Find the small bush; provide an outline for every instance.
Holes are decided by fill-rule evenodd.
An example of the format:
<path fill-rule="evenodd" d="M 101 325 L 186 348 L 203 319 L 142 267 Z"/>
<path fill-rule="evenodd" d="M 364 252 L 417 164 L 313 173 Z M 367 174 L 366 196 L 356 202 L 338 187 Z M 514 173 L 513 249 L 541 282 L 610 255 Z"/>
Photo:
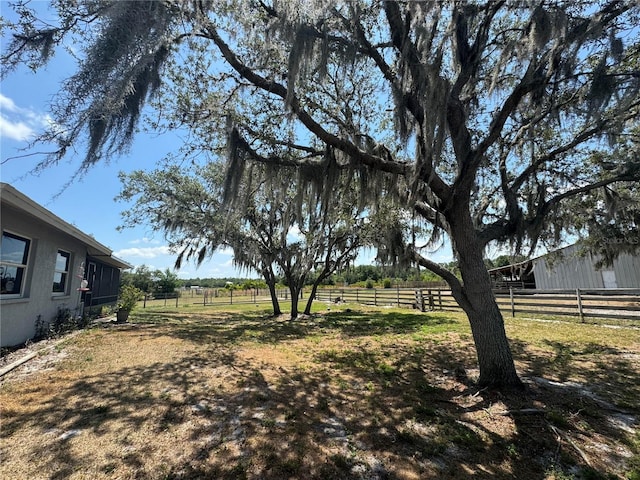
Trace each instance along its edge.
<path fill-rule="evenodd" d="M 121 288 L 117 304 L 119 310 L 131 311 L 144 296 L 144 292 L 137 288 L 132 285 L 125 285 L 121 287 Z"/>
<path fill-rule="evenodd" d="M 65 333 L 78 329 L 84 328 L 88 325 L 89 317 L 79 316 L 77 318 L 69 308 L 62 306 L 58 310 L 54 318 L 48 322 L 42 319 L 42 315 L 38 315 L 36 322 L 36 332 L 33 340 L 40 340 L 57 337 Z"/>

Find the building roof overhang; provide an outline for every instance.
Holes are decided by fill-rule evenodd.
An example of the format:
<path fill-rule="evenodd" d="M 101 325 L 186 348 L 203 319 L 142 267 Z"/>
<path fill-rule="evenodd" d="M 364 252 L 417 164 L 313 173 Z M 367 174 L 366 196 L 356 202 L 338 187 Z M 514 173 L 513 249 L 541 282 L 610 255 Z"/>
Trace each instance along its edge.
<path fill-rule="evenodd" d="M 29 215 L 51 227 L 80 241 L 87 247 L 87 254 L 98 259 L 102 262 L 117 268 L 129 269 L 133 266 L 119 258 L 115 257 L 110 249 L 99 242 L 91 236 L 83 232 L 76 227 L 70 224 L 37 203 L 10 185 L 0 181 L 0 198 L 2 203 L 12 207 Z"/>

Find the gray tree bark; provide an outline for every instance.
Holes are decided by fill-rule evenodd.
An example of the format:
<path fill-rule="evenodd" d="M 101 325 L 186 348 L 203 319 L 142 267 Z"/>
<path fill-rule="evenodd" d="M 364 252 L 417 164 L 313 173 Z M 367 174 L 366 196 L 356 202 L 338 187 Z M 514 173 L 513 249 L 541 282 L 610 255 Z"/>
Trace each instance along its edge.
<path fill-rule="evenodd" d="M 523 385 L 516 371 L 511 349 L 506 335 L 503 316 L 499 309 L 492 287 L 490 276 L 484 262 L 484 246 L 478 238 L 470 216 L 461 209 L 457 209 L 450 220 L 451 235 L 454 249 L 457 253 L 460 271 L 462 276 L 462 288 L 452 288 L 452 294 L 462 308 L 469 320 L 475 345 L 480 373 L 478 385 L 500 388 L 505 387 L 522 388 Z"/>

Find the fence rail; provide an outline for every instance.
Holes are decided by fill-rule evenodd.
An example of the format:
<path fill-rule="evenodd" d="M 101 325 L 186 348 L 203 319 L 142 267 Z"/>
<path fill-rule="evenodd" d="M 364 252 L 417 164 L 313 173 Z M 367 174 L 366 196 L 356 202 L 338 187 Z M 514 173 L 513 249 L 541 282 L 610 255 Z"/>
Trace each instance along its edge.
<path fill-rule="evenodd" d="M 585 318 L 607 318 L 640 321 L 640 289 L 591 289 L 557 290 L 510 289 L 509 291 L 496 291 L 495 294 L 498 305 L 501 310 L 514 316 L 518 313 L 527 313 L 543 315 L 578 316 L 583 322 Z M 316 295 L 317 300 L 331 302 L 349 302 L 378 305 L 393 305 L 401 307 L 416 308 L 422 310 L 460 310 L 450 291 L 446 289 L 363 289 L 345 288 L 343 289 L 321 289 Z"/>
<path fill-rule="evenodd" d="M 507 290 L 499 290 L 495 292 L 496 300 L 503 313 L 513 316 L 517 314 L 530 314 L 578 317 L 582 321 L 589 318 L 632 320 L 640 321 L 640 289 L 595 289 L 549 290 L 513 289 Z M 432 310 L 459 311 L 460 309 L 449 289 L 441 288 L 324 288 L 317 291 L 315 300 L 327 302 L 347 302 L 382 306 L 386 305 L 418 309 L 423 311 Z M 215 305 L 226 305 L 256 303 L 267 303 L 271 301 L 269 291 L 265 289 L 239 290 L 217 289 L 202 289 L 197 292 L 185 291 L 145 298 L 143 307 L 150 305 L 178 306 L 188 304 Z M 278 298 L 285 301 L 290 300 L 288 289 L 277 289 Z M 307 296 L 309 292 L 303 292 L 303 297 Z"/>
<path fill-rule="evenodd" d="M 216 288 L 206 289 L 201 289 L 195 290 L 178 291 L 170 293 L 157 293 L 153 295 L 146 295 L 142 301 L 142 307 L 153 306 L 172 306 L 177 308 L 181 305 L 193 304 L 206 305 L 221 305 L 244 304 L 266 302 L 272 301 L 268 289 L 233 290 L 221 288 Z M 277 289 L 276 292 L 280 300 L 289 300 L 289 289 Z"/>

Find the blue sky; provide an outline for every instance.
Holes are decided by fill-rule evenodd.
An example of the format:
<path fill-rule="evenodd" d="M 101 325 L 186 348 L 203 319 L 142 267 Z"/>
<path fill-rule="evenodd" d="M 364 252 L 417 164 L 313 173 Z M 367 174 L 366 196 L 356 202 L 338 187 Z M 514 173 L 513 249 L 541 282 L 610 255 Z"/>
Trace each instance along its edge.
<path fill-rule="evenodd" d="M 153 135 L 142 132 L 138 135 L 128 155 L 95 166 L 82 178 L 63 188 L 78 167 L 83 152 L 68 156 L 63 162 L 34 174 L 33 170 L 43 155 L 26 155 L 48 150 L 44 144 L 29 148 L 30 141 L 49 123 L 48 106 L 62 81 L 74 70 L 74 60 L 62 50 L 45 69 L 35 73 L 26 68 L 20 68 L 3 80 L 0 86 L 0 178 L 69 223 L 95 238 L 113 251 L 115 255 L 135 266 L 144 264 L 153 269 L 173 268 L 176 256 L 170 253 L 162 235 L 143 227 L 116 231 L 121 222 L 120 212 L 127 208 L 126 204 L 113 200 L 120 192 L 119 171 L 129 172 L 135 169 L 153 168 L 156 162 L 171 151 L 177 150 L 182 140 L 178 134 Z M 194 264 L 185 264 L 179 272 L 180 278 L 240 276 L 248 276 L 232 267 L 232 251 L 222 251 L 196 269 Z M 0 1 L 3 16 L 11 14 L 5 1 Z"/>
<path fill-rule="evenodd" d="M 86 175 L 63 188 L 78 167 L 82 152 L 34 175 L 33 169 L 43 157 L 39 155 L 23 156 L 32 152 L 47 151 L 44 144 L 29 149 L 29 141 L 44 128 L 49 120 L 46 106 L 65 74 L 64 61 L 60 66 L 54 61 L 47 70 L 34 74 L 27 70 L 19 70 L 3 81 L 0 90 L 0 149 L 1 153 L 0 178 L 69 223 L 89 234 L 114 251 L 115 255 L 135 266 L 144 264 L 153 269 L 173 268 L 176 256 L 170 253 L 162 235 L 143 227 L 121 231 L 115 229 L 122 223 L 120 213 L 128 205 L 114 200 L 121 188 L 117 172 L 152 167 L 165 155 L 178 148 L 181 140 L 177 134 L 152 135 L 140 133 L 133 145 L 129 154 L 95 166 Z M 179 273 L 181 278 L 239 276 L 247 276 L 232 268 L 232 252 L 222 251 L 196 269 L 195 265 L 185 263 Z"/>
<path fill-rule="evenodd" d="M 3 80 L 0 89 L 0 178 L 69 223 L 95 238 L 113 251 L 115 255 L 135 266 L 144 264 L 153 269 L 173 268 L 176 256 L 170 252 L 162 235 L 142 227 L 118 231 L 117 227 L 122 223 L 120 214 L 128 205 L 114 200 L 121 188 L 118 171 L 129 172 L 136 169 L 152 169 L 167 153 L 178 150 L 182 140 L 178 133 L 155 135 L 142 132 L 138 134 L 128 154 L 93 167 L 80 179 L 64 187 L 79 166 L 83 151 L 68 156 L 65 160 L 34 175 L 32 170 L 43 157 L 39 155 L 26 155 L 47 150 L 45 144 L 29 148 L 29 142 L 49 123 L 48 106 L 63 80 L 73 72 L 75 62 L 69 54 L 60 50 L 57 56 L 43 69 L 35 73 L 26 68 L 20 68 Z M 197 268 L 194 264 L 185 264 L 178 273 L 181 278 L 195 278 L 248 276 L 257 277 L 255 273 L 238 272 L 232 265 L 232 251 L 221 251 Z M 451 261 L 450 249 L 444 248 L 431 257 L 436 261 Z M 372 264 L 373 252 L 368 251 L 359 256 L 358 264 Z M 0 0 L 2 15 L 11 15 L 5 1 Z"/>

